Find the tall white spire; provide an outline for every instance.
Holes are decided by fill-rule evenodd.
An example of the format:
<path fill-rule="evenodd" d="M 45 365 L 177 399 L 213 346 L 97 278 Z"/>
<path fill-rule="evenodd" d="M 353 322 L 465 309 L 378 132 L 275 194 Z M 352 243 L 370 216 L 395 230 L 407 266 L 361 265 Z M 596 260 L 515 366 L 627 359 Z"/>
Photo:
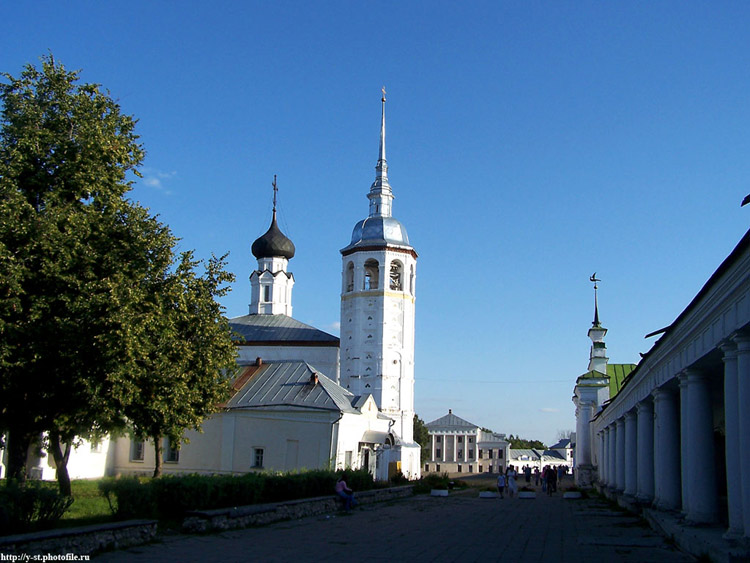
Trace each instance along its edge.
<path fill-rule="evenodd" d="M 607 365 L 608 359 L 606 355 L 606 346 L 604 339 L 607 333 L 607 329 L 601 326 L 598 309 L 598 282 L 602 280 L 596 278 L 596 272 L 590 277 L 590 281 L 594 283 L 595 303 L 594 320 L 591 327 L 588 332 L 588 336 L 592 341 L 588 371 L 596 371 L 605 375 L 607 374 Z"/>
<path fill-rule="evenodd" d="M 369 217 L 379 216 L 390 217 L 392 212 L 392 201 L 393 197 L 387 174 L 387 166 L 385 144 L 385 110 L 386 94 L 385 87 L 382 87 L 382 110 L 379 155 L 376 167 L 376 178 L 370 189 L 368 196 L 370 202 Z"/>

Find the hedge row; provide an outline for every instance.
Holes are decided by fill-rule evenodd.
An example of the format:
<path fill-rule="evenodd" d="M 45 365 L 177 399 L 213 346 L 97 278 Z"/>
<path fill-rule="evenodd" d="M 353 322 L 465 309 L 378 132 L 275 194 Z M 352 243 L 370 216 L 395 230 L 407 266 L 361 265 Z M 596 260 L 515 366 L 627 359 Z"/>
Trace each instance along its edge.
<path fill-rule="evenodd" d="M 58 521 L 73 502 L 73 498 L 61 496 L 58 491 L 56 484 L 37 481 L 28 481 L 21 483 L 14 481 L 8 481 L 0 487 L 0 535 L 9 535 L 39 530 L 51 527 Z"/>
<path fill-rule="evenodd" d="M 99 484 L 100 491 L 106 497 L 113 512 L 119 518 L 155 518 L 161 520 L 179 520 L 190 510 L 205 510 L 329 495 L 334 493 L 334 486 L 341 472 L 322 470 L 313 470 L 304 472 L 283 474 L 251 473 L 240 475 L 169 475 L 154 479 L 130 477 L 102 480 Z M 369 490 L 377 485 L 367 470 L 347 470 L 346 475 L 347 484 L 356 491 Z"/>

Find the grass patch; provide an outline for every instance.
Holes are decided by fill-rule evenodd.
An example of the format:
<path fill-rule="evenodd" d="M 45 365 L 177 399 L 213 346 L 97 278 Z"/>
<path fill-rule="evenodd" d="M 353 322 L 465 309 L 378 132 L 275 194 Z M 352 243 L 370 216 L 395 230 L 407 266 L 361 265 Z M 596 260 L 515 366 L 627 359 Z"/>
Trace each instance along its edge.
<path fill-rule="evenodd" d="M 59 527 L 74 527 L 116 521 L 106 499 L 99 490 L 98 485 L 99 480 L 72 480 L 71 487 L 74 501 L 59 523 Z"/>

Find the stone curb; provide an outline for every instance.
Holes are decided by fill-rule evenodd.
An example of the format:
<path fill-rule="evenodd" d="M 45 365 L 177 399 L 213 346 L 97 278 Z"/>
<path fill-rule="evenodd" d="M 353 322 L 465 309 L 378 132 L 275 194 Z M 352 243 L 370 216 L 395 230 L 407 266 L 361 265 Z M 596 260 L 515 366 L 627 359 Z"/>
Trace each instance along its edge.
<path fill-rule="evenodd" d="M 59 528 L 50 530 L 0 537 L 0 553 L 22 553 L 30 555 L 62 554 L 88 555 L 111 549 L 120 549 L 150 542 L 155 538 L 157 530 L 157 520 L 130 520 L 125 521 L 69 528 Z"/>
<path fill-rule="evenodd" d="M 326 496 L 259 505 L 252 505 L 221 509 L 189 512 L 182 525 L 182 532 L 187 533 L 203 533 L 220 530 L 234 529 L 267 524 L 282 520 L 288 520 L 323 514 L 337 511 L 341 509 L 341 501 L 334 496 Z M 357 503 L 362 505 L 413 496 L 413 485 L 365 491 L 354 494 Z"/>

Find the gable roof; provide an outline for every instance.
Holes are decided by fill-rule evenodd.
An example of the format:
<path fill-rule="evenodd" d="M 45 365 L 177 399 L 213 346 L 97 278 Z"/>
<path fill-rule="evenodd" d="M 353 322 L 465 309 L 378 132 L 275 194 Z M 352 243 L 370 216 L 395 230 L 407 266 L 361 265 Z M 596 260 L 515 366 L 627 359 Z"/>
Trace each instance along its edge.
<path fill-rule="evenodd" d="M 268 315 L 252 314 L 229 319 L 230 328 L 233 332 L 233 339 L 239 344 L 246 344 L 261 343 L 267 345 L 333 346 L 339 346 L 339 338 L 296 320 L 286 315 Z"/>
<path fill-rule="evenodd" d="M 538 451 L 534 449 L 525 449 L 521 448 L 517 449 L 511 448 L 509 451 L 509 455 L 510 459 L 519 460 L 523 457 L 526 457 L 527 459 L 521 461 L 538 461 L 541 457 Z"/>
<path fill-rule="evenodd" d="M 555 444 L 549 447 L 550 450 L 559 449 L 563 449 L 570 448 L 571 446 L 571 440 L 568 438 L 564 438 L 562 439 L 561 439 Z"/>
<path fill-rule="evenodd" d="M 346 413 L 355 413 L 359 412 L 353 405 L 355 396 L 304 361 L 268 361 L 259 366 L 254 365 L 242 367 L 240 373 L 234 380 L 235 393 L 225 405 L 227 409 L 241 409 L 263 407 L 297 407 Z M 318 383 L 313 385 L 311 378 L 316 373 L 318 377 Z"/>
<path fill-rule="evenodd" d="M 449 430 L 469 430 L 478 428 L 478 426 L 467 421 L 449 412 L 447 415 L 426 424 L 428 430 L 446 429 Z"/>

